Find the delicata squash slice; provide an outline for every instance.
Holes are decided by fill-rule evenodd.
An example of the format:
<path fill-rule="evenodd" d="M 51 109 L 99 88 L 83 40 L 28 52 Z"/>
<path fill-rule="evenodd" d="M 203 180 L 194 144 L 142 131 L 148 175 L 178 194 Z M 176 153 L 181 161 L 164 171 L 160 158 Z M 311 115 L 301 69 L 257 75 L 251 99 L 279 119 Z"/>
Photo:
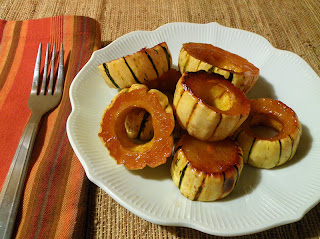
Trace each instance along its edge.
<path fill-rule="evenodd" d="M 198 201 L 213 201 L 227 196 L 234 188 L 239 178 L 243 168 L 242 150 L 230 137 L 223 140 L 211 142 L 198 140 L 186 133 L 178 142 L 175 148 L 175 152 L 171 167 L 171 175 L 175 186 L 179 188 L 181 194 L 191 200 Z"/>
<path fill-rule="evenodd" d="M 301 125 L 295 112 L 289 107 L 280 101 L 267 98 L 262 98 L 257 100 L 251 100 L 251 111 L 248 118 L 238 130 L 235 134 L 235 139 L 241 147 L 243 151 L 244 162 L 256 167 L 269 169 L 283 164 L 293 157 L 297 149 L 302 131 Z M 270 131 L 274 130 L 271 135 L 270 136 Z M 263 132 L 261 126 L 265 128 Z"/>
<path fill-rule="evenodd" d="M 210 44 L 200 43 L 184 43 L 180 51 L 178 63 L 181 74 L 187 71 L 192 72 L 204 70 L 210 73 L 214 73 L 222 75 L 226 79 L 232 83 L 241 90 L 246 93 L 251 89 L 257 80 L 259 76 L 259 69 L 245 59 L 237 55 L 214 46 Z"/>
<path fill-rule="evenodd" d="M 151 48 L 144 48 L 137 52 L 131 55 L 128 55 L 112 61 L 98 65 L 98 69 L 109 87 L 122 89 L 123 88 L 129 87 L 133 84 L 138 83 L 144 84 L 146 82 L 156 79 L 166 72 L 172 68 L 172 59 L 171 54 L 166 43 L 163 42 Z"/>
<path fill-rule="evenodd" d="M 102 118 L 100 131 L 98 135 L 103 143 L 109 151 L 110 155 L 116 160 L 118 164 L 124 164 L 127 169 L 142 169 L 147 165 L 151 167 L 155 167 L 165 163 L 168 157 L 171 155 L 173 146 L 173 139 L 172 132 L 174 128 L 174 120 L 172 108 L 169 104 L 166 96 L 158 90 L 153 89 L 149 90 L 148 87 L 142 84 L 134 84 L 129 88 L 122 89 L 114 98 L 111 103 L 106 109 Z M 154 131 L 153 138 L 146 143 L 142 144 L 137 143 L 130 139 L 125 128 L 125 121 L 128 113 L 137 108 L 141 108 L 149 112 L 151 116 Z"/>
<path fill-rule="evenodd" d="M 199 71 L 197 72 L 185 72 L 180 79 L 177 84 L 173 100 L 173 104 L 177 120 L 183 129 L 186 129 L 188 133 L 198 139 L 212 141 L 221 140 L 234 133 L 235 130 L 245 121 L 249 114 L 250 110 L 250 100 L 246 98 L 243 92 L 221 76 L 214 74 L 210 74 L 204 71 Z"/>

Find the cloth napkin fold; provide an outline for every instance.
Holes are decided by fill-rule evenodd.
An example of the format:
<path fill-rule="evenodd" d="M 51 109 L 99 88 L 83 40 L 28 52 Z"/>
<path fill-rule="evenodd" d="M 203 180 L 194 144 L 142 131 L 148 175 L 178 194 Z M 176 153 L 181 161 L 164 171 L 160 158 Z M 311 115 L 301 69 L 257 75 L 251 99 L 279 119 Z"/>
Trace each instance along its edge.
<path fill-rule="evenodd" d="M 59 16 L 50 18 L 21 21 L 10 21 L 0 20 L 0 187 L 1 189 L 23 130 L 31 113 L 28 107 L 27 103 L 31 88 L 34 66 L 39 43 L 55 43 L 59 50 L 60 43 L 64 43 L 65 71 L 65 84 L 63 96 L 60 105 L 49 114 L 44 117 L 37 136 L 27 176 L 26 185 L 22 199 L 15 227 L 15 237 L 20 238 L 83 238 L 85 231 L 86 210 L 88 195 L 88 181 L 81 165 L 70 146 L 66 132 L 66 120 L 71 111 L 71 107 L 69 99 L 69 88 L 73 79 L 90 57 L 93 51 L 101 48 L 101 33 L 99 23 L 95 20 L 87 17 L 77 16 Z"/>

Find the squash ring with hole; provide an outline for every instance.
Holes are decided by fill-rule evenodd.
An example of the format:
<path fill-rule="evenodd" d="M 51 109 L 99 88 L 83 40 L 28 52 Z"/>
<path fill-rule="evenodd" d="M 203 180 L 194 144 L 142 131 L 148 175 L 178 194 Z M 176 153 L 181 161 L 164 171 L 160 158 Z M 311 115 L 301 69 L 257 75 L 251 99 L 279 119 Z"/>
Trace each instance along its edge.
<path fill-rule="evenodd" d="M 292 159 L 297 149 L 302 131 L 301 125 L 295 112 L 289 107 L 280 101 L 267 98 L 261 98 L 257 100 L 251 100 L 251 111 L 247 119 L 234 135 L 235 139 L 242 149 L 244 162 L 258 168 L 264 168 L 269 169 L 283 164 Z M 265 133 L 258 133 L 253 129 L 257 126 L 262 126 L 270 128 L 277 132 L 273 135 L 267 135 Z"/>
<path fill-rule="evenodd" d="M 167 158 L 171 155 L 173 146 L 173 138 L 172 134 L 174 127 L 174 118 L 172 108 L 168 103 L 168 99 L 164 94 L 157 90 L 153 89 L 149 90 L 147 86 L 140 84 L 134 84 L 129 88 L 122 89 L 114 98 L 111 103 L 106 109 L 102 118 L 100 131 L 98 135 L 105 146 L 109 150 L 110 156 L 114 158 L 117 162 L 117 164 L 124 164 L 127 169 L 142 169 L 147 165 L 151 167 L 156 167 L 166 162 Z M 127 116 L 130 111 L 137 108 L 143 108 L 151 114 L 154 131 L 154 135 L 151 140 L 144 144 L 135 143 L 128 136 L 125 126 L 125 121 Z"/>
<path fill-rule="evenodd" d="M 249 91 L 253 86 L 256 82 L 259 76 L 259 69 L 245 59 L 237 55 L 230 52 L 214 46 L 210 44 L 200 43 L 191 43 L 193 42 L 183 44 L 179 56 L 179 61 L 178 65 L 181 73 L 188 71 L 193 72 L 201 70 L 204 70 L 210 73 L 215 73 L 221 75 L 245 93 L 249 92 Z"/>
<path fill-rule="evenodd" d="M 186 129 L 189 134 L 198 139 L 213 141 L 221 140 L 233 134 L 245 120 L 248 116 L 250 111 L 250 101 L 243 92 L 221 76 L 215 74 L 211 74 L 204 71 L 199 71 L 197 72 L 185 72 L 180 79 L 177 84 L 173 100 L 173 104 L 177 120 L 183 129 Z"/>
<path fill-rule="evenodd" d="M 238 144 L 229 137 L 220 141 L 205 141 L 199 140 L 185 133 L 178 142 L 175 148 L 175 152 L 171 166 L 171 174 L 174 184 L 180 191 L 182 195 L 193 201 L 212 201 L 226 197 L 234 188 L 241 174 L 243 167 L 242 151 Z"/>

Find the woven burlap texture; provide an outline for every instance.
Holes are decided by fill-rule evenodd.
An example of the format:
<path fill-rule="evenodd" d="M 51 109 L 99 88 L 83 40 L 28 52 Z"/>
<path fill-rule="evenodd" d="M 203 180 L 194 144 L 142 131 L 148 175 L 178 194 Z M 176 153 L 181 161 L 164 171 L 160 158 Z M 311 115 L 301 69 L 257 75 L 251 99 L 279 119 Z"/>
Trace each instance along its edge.
<path fill-rule="evenodd" d="M 126 1 L 122 0 L 98 0 L 94 1 L 82 0 L 51 1 L 47 0 L 2 0 L 0 8 L 0 18 L 8 20 L 20 20 L 40 18 L 61 15 L 80 15 L 92 17 L 100 22 L 102 30 L 102 39 L 104 46 L 126 33 L 137 30 L 153 30 L 162 25 L 171 22 L 186 22 L 203 23 L 216 22 L 225 26 L 251 31 L 263 36 L 276 48 L 292 51 L 300 56 L 320 75 L 320 5 L 318 0 L 285 0 L 281 1 L 249 0 L 238 1 L 234 0 L 227 1 L 223 0 L 201 0 L 197 1 L 183 0 L 149 0 L 145 1 L 137 0 Z M 87 234 L 89 238 L 218 238 L 189 228 L 160 226 L 148 222 L 136 216 L 121 206 L 99 188 L 92 184 L 90 188 L 90 196 L 88 216 Z M 241 238 L 320 238 L 320 206 L 318 205 L 309 212 L 303 219 L 298 222 Z"/>

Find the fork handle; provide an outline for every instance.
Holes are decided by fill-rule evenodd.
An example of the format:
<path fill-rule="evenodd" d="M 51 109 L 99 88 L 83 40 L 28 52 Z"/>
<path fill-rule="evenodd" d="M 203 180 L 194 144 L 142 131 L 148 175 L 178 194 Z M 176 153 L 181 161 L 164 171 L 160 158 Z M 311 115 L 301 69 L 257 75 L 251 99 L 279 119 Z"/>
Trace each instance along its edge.
<path fill-rule="evenodd" d="M 38 130 L 41 118 L 41 115 L 37 114 L 32 114 L 28 121 L 25 127 L 17 148 L 2 189 L 0 195 L 0 238 L 10 238 L 12 234 L 17 213 L 20 203 L 21 196 L 24 188 L 26 175 L 32 150 Z"/>

